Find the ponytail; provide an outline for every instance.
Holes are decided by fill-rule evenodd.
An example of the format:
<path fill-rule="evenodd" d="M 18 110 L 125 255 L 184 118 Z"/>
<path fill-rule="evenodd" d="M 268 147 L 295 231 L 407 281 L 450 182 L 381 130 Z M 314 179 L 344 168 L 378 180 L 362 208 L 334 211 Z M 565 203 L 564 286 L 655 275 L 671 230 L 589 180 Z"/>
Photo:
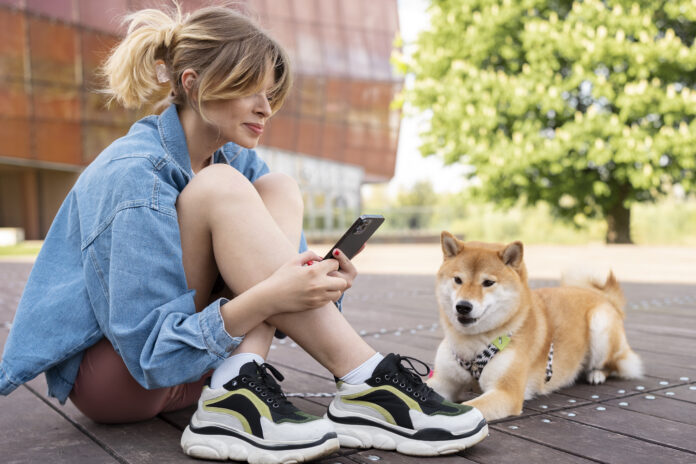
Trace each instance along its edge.
<path fill-rule="evenodd" d="M 162 90 L 162 84 L 157 80 L 156 64 L 159 60 L 164 61 L 167 49 L 174 43 L 176 35 L 182 24 L 182 15 L 178 3 L 176 9 L 171 16 L 162 11 L 155 9 L 146 9 L 127 15 L 124 20 L 124 24 L 129 24 L 127 35 L 123 40 L 114 50 L 102 67 L 102 73 L 106 79 L 107 87 L 102 91 L 109 96 L 109 103 L 116 101 L 127 108 L 138 108 L 148 103 L 153 94 L 158 93 Z"/>

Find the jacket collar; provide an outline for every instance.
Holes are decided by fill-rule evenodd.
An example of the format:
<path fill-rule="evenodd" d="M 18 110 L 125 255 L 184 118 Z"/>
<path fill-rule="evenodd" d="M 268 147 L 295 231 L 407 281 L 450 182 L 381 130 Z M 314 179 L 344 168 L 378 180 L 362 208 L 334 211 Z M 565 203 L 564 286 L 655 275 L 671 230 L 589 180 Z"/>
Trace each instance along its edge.
<path fill-rule="evenodd" d="M 177 108 L 175 104 L 171 104 L 158 118 L 158 129 L 162 144 L 169 158 L 188 176 L 189 180 L 193 177 L 193 172 L 191 166 L 185 134 L 179 118 Z"/>
<path fill-rule="evenodd" d="M 187 143 L 184 131 L 179 118 L 177 108 L 175 104 L 171 104 L 158 118 L 158 129 L 162 142 L 164 148 L 170 159 L 174 161 L 187 176 L 189 180 L 194 176 L 191 166 Z M 228 143 L 216 151 L 213 156 L 213 163 L 223 163 L 228 164 L 238 155 L 242 148 L 237 145 L 232 143 Z"/>

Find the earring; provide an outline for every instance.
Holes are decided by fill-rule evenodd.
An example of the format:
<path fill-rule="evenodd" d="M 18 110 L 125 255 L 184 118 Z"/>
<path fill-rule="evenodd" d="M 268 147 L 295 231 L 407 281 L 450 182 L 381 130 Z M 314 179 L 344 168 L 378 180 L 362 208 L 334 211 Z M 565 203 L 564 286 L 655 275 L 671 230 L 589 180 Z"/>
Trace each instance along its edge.
<path fill-rule="evenodd" d="M 155 66 L 156 73 L 157 79 L 159 83 L 165 83 L 169 81 L 169 78 L 166 66 L 163 61 L 158 61 Z"/>

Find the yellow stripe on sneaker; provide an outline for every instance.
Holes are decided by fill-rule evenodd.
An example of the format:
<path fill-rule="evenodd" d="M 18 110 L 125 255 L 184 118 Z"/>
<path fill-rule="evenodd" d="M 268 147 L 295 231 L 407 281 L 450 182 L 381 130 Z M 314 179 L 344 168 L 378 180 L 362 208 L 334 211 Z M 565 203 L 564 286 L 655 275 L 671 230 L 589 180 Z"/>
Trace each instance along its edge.
<path fill-rule="evenodd" d="M 223 408 L 211 407 L 204 407 L 205 410 L 211 412 L 217 412 L 233 416 L 239 420 L 243 428 L 245 433 L 252 435 L 253 434 L 249 423 L 245 417 L 239 412 Z"/>
<path fill-rule="evenodd" d="M 360 400 L 360 398 L 373 392 L 381 390 L 387 391 L 393 394 L 403 401 L 409 408 L 421 412 L 422 410 L 416 401 L 391 385 L 386 385 L 384 386 L 374 387 L 354 394 L 341 396 L 341 401 L 351 404 L 361 405 L 372 409 L 380 413 L 386 421 L 393 425 L 397 425 L 395 420 L 391 414 L 384 408 L 370 401 Z"/>
<path fill-rule="evenodd" d="M 217 403 L 226 399 L 234 395 L 240 395 L 245 397 L 253 403 L 260 415 L 267 418 L 268 420 L 273 421 L 269 407 L 252 392 L 247 389 L 239 389 L 227 393 L 218 397 L 207 400 L 203 402 L 203 409 L 209 411 L 227 413 L 237 417 L 237 413 L 234 412 L 225 408 L 220 408 L 208 405 L 213 403 Z"/>

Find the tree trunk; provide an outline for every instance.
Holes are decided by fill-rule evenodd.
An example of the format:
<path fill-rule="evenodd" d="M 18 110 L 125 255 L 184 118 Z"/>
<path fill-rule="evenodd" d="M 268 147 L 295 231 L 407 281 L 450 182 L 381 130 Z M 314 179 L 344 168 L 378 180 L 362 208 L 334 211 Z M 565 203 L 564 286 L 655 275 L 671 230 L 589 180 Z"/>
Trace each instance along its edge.
<path fill-rule="evenodd" d="M 607 226 L 606 243 L 613 244 L 629 244 L 633 243 L 631 239 L 630 226 L 630 220 L 631 210 L 623 205 L 623 201 L 620 201 L 607 212 L 606 216 Z"/>

